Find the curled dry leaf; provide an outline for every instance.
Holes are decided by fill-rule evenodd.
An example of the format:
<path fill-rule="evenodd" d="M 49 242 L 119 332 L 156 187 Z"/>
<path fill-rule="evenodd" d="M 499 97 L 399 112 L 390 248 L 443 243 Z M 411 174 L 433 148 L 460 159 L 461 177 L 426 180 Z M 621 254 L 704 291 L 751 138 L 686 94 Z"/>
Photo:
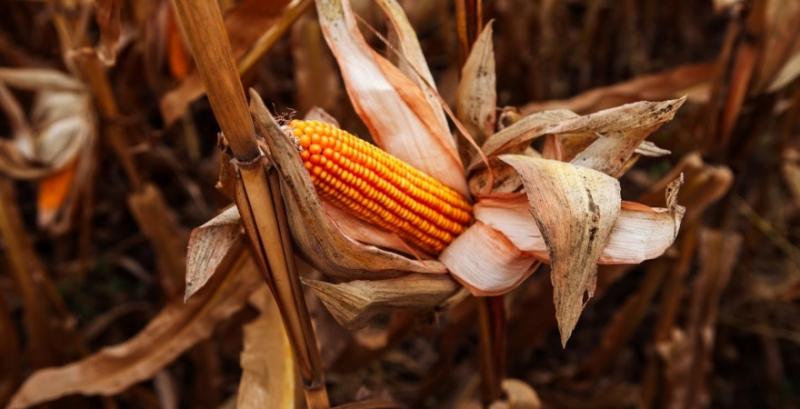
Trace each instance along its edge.
<path fill-rule="evenodd" d="M 532 140 L 545 135 L 564 135 L 564 159 L 569 160 L 603 135 L 608 136 L 608 141 L 600 142 L 595 153 L 608 158 L 620 156 L 624 152 L 633 152 L 647 136 L 661 125 L 671 120 L 684 101 L 685 97 L 680 99 L 657 102 L 637 102 L 581 116 L 565 110 L 549 111 L 532 114 L 520 120 L 509 127 L 491 136 L 481 148 L 487 156 L 496 156 L 502 153 L 519 151 L 521 147 L 527 146 Z M 481 161 L 473 161 L 470 165 L 470 170 L 480 165 Z M 630 140 L 640 141 L 631 147 Z"/>
<path fill-rule="evenodd" d="M 371 279 L 401 275 L 407 272 L 428 273 L 446 273 L 446 268 L 436 260 L 415 260 L 368 245 L 364 245 L 345 235 L 328 217 L 318 197 L 306 170 L 289 135 L 283 131 L 266 108 L 257 93 L 253 91 L 251 95 L 251 110 L 257 130 L 266 140 L 269 147 L 271 157 L 281 176 L 283 196 L 286 202 L 290 226 L 294 239 L 305 258 L 325 274 L 353 279 Z"/>
<path fill-rule="evenodd" d="M 447 128 L 443 126 L 420 88 L 393 65 L 373 51 L 366 43 L 355 22 L 349 1 L 318 0 L 316 4 L 320 23 L 327 42 L 338 62 L 349 97 L 356 111 L 368 128 L 376 144 L 388 152 L 463 194 L 468 193 L 462 165 L 454 141 Z"/>
<path fill-rule="evenodd" d="M 492 41 L 492 22 L 490 22 L 476 40 L 464 65 L 461 72 L 461 79 L 458 86 L 456 101 L 456 110 L 458 118 L 462 122 L 478 144 L 483 144 L 486 139 L 494 133 L 496 118 L 496 78 L 494 52 Z"/>
<path fill-rule="evenodd" d="M 258 318 L 244 327 L 244 346 L 240 359 L 242 374 L 236 400 L 236 408 L 241 409 L 283 408 L 292 409 L 300 406 L 298 378 L 292 348 L 285 330 L 277 304 L 266 287 L 263 287 L 251 297 L 261 312 Z"/>
<path fill-rule="evenodd" d="M 62 367 L 39 370 L 29 377 L 11 400 L 8 409 L 25 408 L 71 394 L 100 395 L 114 395 L 136 383 L 151 377 L 196 343 L 210 336 L 216 324 L 231 316 L 243 306 L 252 292 L 261 287 L 262 279 L 250 257 L 242 256 L 231 266 L 223 266 L 206 286 L 186 303 L 179 299 L 172 301 L 141 331 L 133 338 L 121 344 L 106 348 L 84 359 Z"/>
<path fill-rule="evenodd" d="M 505 155 L 500 158 L 516 169 L 522 179 L 530 205 L 530 209 L 547 245 L 551 264 L 551 279 L 554 290 L 554 302 L 563 346 L 568 339 L 577 322 L 586 300 L 592 297 L 596 283 L 597 262 L 605 247 L 618 217 L 621 203 L 619 182 L 615 179 L 597 171 L 561 162 L 516 155 Z"/>
<path fill-rule="evenodd" d="M 243 241 L 241 221 L 238 211 L 235 206 L 231 206 L 204 224 L 194 229 L 190 234 L 187 254 L 184 301 L 188 300 L 207 283 L 219 266 L 226 264 L 239 257 L 243 248 Z"/>
<path fill-rule="evenodd" d="M 598 264 L 637 264 L 660 256 L 672 245 L 680 226 L 682 212 L 678 210 L 674 211 L 668 208 L 654 208 L 634 202 L 622 201 L 618 219 L 613 228 L 607 244 L 598 260 Z M 528 199 L 522 194 L 510 198 L 481 200 L 475 207 L 475 218 L 485 223 L 504 234 L 518 249 L 530 253 L 542 261 L 549 261 L 546 243 L 529 209 Z"/>
<path fill-rule="evenodd" d="M 377 313 L 396 308 L 418 309 L 431 308 L 439 304 L 457 291 L 459 287 L 448 275 L 409 274 L 402 277 L 380 280 L 361 280 L 335 284 L 313 280 L 306 280 L 305 284 L 310 287 L 340 324 L 350 329 L 358 328 Z"/>

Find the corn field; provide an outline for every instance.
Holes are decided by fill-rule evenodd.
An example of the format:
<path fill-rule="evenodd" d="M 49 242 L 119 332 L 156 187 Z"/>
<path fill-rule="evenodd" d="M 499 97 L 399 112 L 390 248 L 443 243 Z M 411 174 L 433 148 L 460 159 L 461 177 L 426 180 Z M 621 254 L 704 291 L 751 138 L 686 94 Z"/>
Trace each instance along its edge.
<path fill-rule="evenodd" d="M 793 0 L 136 0 L 5 0 L 0 18 L 0 408 L 307 409 L 800 408 L 800 74 L 800 2 Z"/>

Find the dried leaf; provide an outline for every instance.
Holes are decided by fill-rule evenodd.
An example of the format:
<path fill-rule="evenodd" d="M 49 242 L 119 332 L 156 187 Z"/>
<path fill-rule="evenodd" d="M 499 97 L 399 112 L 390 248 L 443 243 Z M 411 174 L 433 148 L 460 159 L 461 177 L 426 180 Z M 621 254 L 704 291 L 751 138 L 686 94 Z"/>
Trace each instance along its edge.
<path fill-rule="evenodd" d="M 239 213 L 235 206 L 231 206 L 204 224 L 192 230 L 189 239 L 187 255 L 184 301 L 188 300 L 206 284 L 219 267 L 238 258 L 243 250 L 243 241 L 242 228 Z"/>
<path fill-rule="evenodd" d="M 515 379 L 504 379 L 500 385 L 507 397 L 504 401 L 492 404 L 488 409 L 542 409 L 542 403 L 538 395 L 532 387 L 523 381 Z"/>
<path fill-rule="evenodd" d="M 524 117 L 518 120 L 511 125 L 492 135 L 488 138 L 481 148 L 486 155 L 490 157 L 495 156 L 501 152 L 517 152 L 522 151 L 529 142 L 545 134 L 541 131 L 548 128 L 570 119 L 579 118 L 578 114 L 565 110 L 555 110 L 551 111 L 539 112 Z M 472 171 L 484 163 L 478 158 L 473 158 L 470 164 L 468 170 Z"/>
<path fill-rule="evenodd" d="M 388 19 L 389 27 L 397 38 L 399 51 L 403 57 L 398 59 L 397 64 L 400 71 L 415 82 L 425 95 L 426 99 L 438 121 L 442 129 L 448 129 L 447 120 L 439 100 L 436 95 L 435 82 L 422 51 L 414 29 L 409 22 L 404 10 L 396 0 L 378 0 L 377 3 Z"/>
<path fill-rule="evenodd" d="M 595 88 L 568 99 L 551 101 L 535 102 L 524 106 L 521 111 L 525 114 L 556 109 L 565 109 L 583 114 L 611 108 L 623 104 L 639 101 L 650 101 L 676 98 L 686 95 L 689 101 L 696 103 L 703 103 L 708 100 L 710 91 L 710 81 L 715 73 L 715 63 L 701 63 L 681 66 L 655 74 L 640 76 L 628 81 L 604 87 Z"/>
<path fill-rule="evenodd" d="M 95 16 L 100 32 L 100 42 L 97 48 L 98 50 L 97 55 L 104 64 L 109 65 L 114 65 L 121 31 L 121 16 L 122 0 L 96 0 L 96 6 Z"/>
<path fill-rule="evenodd" d="M 385 150 L 463 194 L 467 193 L 466 183 L 461 162 L 455 147 L 455 142 L 447 130 L 443 128 L 419 87 L 390 63 L 370 49 L 357 27 L 348 1 L 318 0 L 317 4 L 318 16 L 327 42 L 338 62 L 353 107 L 367 126 L 375 142 Z"/>
<path fill-rule="evenodd" d="M 362 244 L 346 236 L 342 232 L 327 216 L 298 154 L 295 145 L 274 120 L 257 93 L 251 92 L 251 110 L 257 130 L 266 140 L 269 146 L 270 155 L 280 173 L 282 184 L 281 189 L 286 203 L 290 226 L 295 242 L 307 260 L 325 274 L 353 279 L 373 279 L 397 276 L 408 272 L 429 273 L 444 273 L 447 269 L 440 263 L 433 260 L 413 260 L 398 254 L 382 250 L 376 247 Z"/>
<path fill-rule="evenodd" d="M 260 35 L 270 28 L 282 14 L 290 0 L 263 1 L 259 0 L 246 0 L 240 2 L 225 14 L 225 23 L 235 58 L 241 57 Z M 161 98 L 160 107 L 164 122 L 168 125 L 181 118 L 191 103 L 205 94 L 205 88 L 201 79 L 196 71 L 185 78 L 177 88 L 171 90 Z"/>
<path fill-rule="evenodd" d="M 492 41 L 492 24 L 490 21 L 476 40 L 464 65 L 461 72 L 461 79 L 458 86 L 456 101 L 457 115 L 478 144 L 483 144 L 486 139 L 494 133 L 496 118 L 496 78 L 494 52 Z"/>
<path fill-rule="evenodd" d="M 349 329 L 355 329 L 363 325 L 372 317 L 378 313 L 397 308 L 416 309 L 427 309 L 438 305 L 458 290 L 458 285 L 448 275 L 410 274 L 402 277 L 383 280 L 361 280 L 335 284 L 314 280 L 305 280 L 304 283 L 311 288 L 339 323 Z"/>
<path fill-rule="evenodd" d="M 240 357 L 242 372 L 236 403 L 237 409 L 287 408 L 287 409 L 300 407 L 298 374 L 296 370 L 293 351 L 282 321 L 280 312 L 274 299 L 267 288 L 263 287 L 250 298 L 255 300 L 261 312 L 258 318 L 244 327 L 244 348 Z"/>
<path fill-rule="evenodd" d="M 599 264 L 635 264 L 661 256 L 672 244 L 677 234 L 682 217 L 682 212 L 664 208 L 653 208 L 638 203 L 622 201 L 618 219 L 613 228 L 607 244 L 598 260 Z M 546 243 L 529 209 L 528 201 L 523 194 L 497 199 L 492 198 L 482 200 L 476 204 L 474 210 L 476 219 L 491 226 L 505 235 L 516 247 L 525 252 L 529 252 L 541 261 L 549 261 Z"/>
<path fill-rule="evenodd" d="M 523 281 L 533 272 L 532 268 L 536 260 L 533 256 L 521 251 L 500 232 L 479 221 L 471 226 L 454 240 L 440 255 L 440 261 L 445 264 L 452 275 L 476 296 L 486 296 L 503 294 L 513 289 Z"/>
<path fill-rule="evenodd" d="M 62 367 L 43 369 L 32 374 L 17 392 L 8 407 L 10 409 L 25 408 L 70 394 L 101 395 L 114 395 L 136 383 L 151 377 L 196 343 L 210 336 L 216 324 L 228 318 L 245 304 L 250 293 L 261 287 L 262 280 L 252 260 L 243 256 L 238 259 L 233 267 L 217 273 L 203 289 L 186 303 L 179 299 L 172 301 L 141 331 L 133 338 L 121 344 L 106 348 L 84 359 Z"/>
<path fill-rule="evenodd" d="M 515 155 L 505 155 L 500 158 L 516 169 L 523 180 L 531 211 L 547 244 L 551 263 L 551 279 L 554 290 L 554 300 L 562 345 L 566 344 L 585 304 L 586 297 L 591 298 L 596 284 L 597 262 L 608 241 L 620 211 L 620 188 L 617 180 L 599 172 L 561 162 Z"/>
<path fill-rule="evenodd" d="M 776 92 L 784 88 L 796 79 L 800 74 L 800 51 L 791 57 L 784 65 L 778 73 L 777 73 L 767 89 L 767 92 Z"/>

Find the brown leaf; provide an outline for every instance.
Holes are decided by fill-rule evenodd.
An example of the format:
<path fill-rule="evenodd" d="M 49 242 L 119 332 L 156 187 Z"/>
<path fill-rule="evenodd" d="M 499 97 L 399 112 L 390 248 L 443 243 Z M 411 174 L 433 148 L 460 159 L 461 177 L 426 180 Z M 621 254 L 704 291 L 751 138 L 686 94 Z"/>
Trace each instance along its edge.
<path fill-rule="evenodd" d="M 352 105 L 369 130 L 376 144 L 385 150 L 463 194 L 467 193 L 466 183 L 461 162 L 456 149 L 454 140 L 440 122 L 421 89 L 393 65 L 370 49 L 357 27 L 348 0 L 336 1 L 321 0 L 316 2 L 319 20 L 327 42 L 338 62 Z"/>
<path fill-rule="evenodd" d="M 132 193 L 128 198 L 128 205 L 142 232 L 147 238 L 151 244 L 154 252 L 161 285 L 168 297 L 174 297 L 181 293 L 180 289 L 183 279 L 182 274 L 186 267 L 186 231 L 179 225 L 176 216 L 166 203 L 159 189 L 155 185 L 147 183 L 139 191 Z"/>
<path fill-rule="evenodd" d="M 561 162 L 515 155 L 505 155 L 500 158 L 516 169 L 522 178 L 530 205 L 530 209 L 548 246 L 557 318 L 561 335 L 562 345 L 566 344 L 585 304 L 585 300 L 592 297 L 596 283 L 597 262 L 607 243 L 620 210 L 620 188 L 617 180 L 599 172 Z"/>
<path fill-rule="evenodd" d="M 204 224 L 192 230 L 189 239 L 187 255 L 184 301 L 187 301 L 206 284 L 219 267 L 239 257 L 243 248 L 243 241 L 242 228 L 239 214 L 235 206 L 231 206 Z"/>
<path fill-rule="evenodd" d="M 427 309 L 438 305 L 459 289 L 458 285 L 447 275 L 410 274 L 402 277 L 383 280 L 361 280 L 335 284 L 314 280 L 305 280 L 304 284 L 311 288 L 339 323 L 349 329 L 355 329 L 361 326 L 377 313 L 397 308 L 416 309 Z"/>
<path fill-rule="evenodd" d="M 98 46 L 98 56 L 103 63 L 107 65 L 114 65 L 121 31 L 121 18 L 122 0 L 96 0 L 96 6 L 95 17 L 100 30 L 100 42 Z"/>
<path fill-rule="evenodd" d="M 476 40 L 464 65 L 461 72 L 461 79 L 458 86 L 456 101 L 456 111 L 458 117 L 478 144 L 483 144 L 486 139 L 494 133 L 496 118 L 496 78 L 494 52 L 492 41 L 492 25 L 490 21 Z"/>
<path fill-rule="evenodd" d="M 244 348 L 240 357 L 242 372 L 236 403 L 237 409 L 287 408 L 288 409 L 300 407 L 298 376 L 294 360 L 294 355 L 276 303 L 267 288 L 263 287 L 252 296 L 261 312 L 258 318 L 244 327 Z"/>
<path fill-rule="evenodd" d="M 657 102 L 636 102 L 582 116 L 563 110 L 542 112 L 529 115 L 507 128 L 491 136 L 481 148 L 487 156 L 496 156 L 502 153 L 518 151 L 522 147 L 527 146 L 532 140 L 545 135 L 559 135 L 564 146 L 564 160 L 570 160 L 594 142 L 598 143 L 583 157 L 596 156 L 591 162 L 592 166 L 601 166 L 613 171 L 620 167 L 618 158 L 629 156 L 647 135 L 674 117 L 676 111 L 686 99 L 682 99 Z M 480 160 L 470 163 L 470 170 L 481 164 Z"/>
<path fill-rule="evenodd" d="M 325 274 L 353 279 L 374 279 L 400 275 L 408 272 L 429 273 L 443 273 L 447 271 L 442 264 L 434 260 L 412 260 L 404 256 L 359 243 L 345 235 L 328 217 L 297 152 L 295 145 L 274 120 L 257 93 L 251 92 L 251 110 L 258 132 L 265 137 L 271 156 L 281 176 L 281 190 L 286 203 L 290 227 L 299 249 L 307 260 Z"/>
<path fill-rule="evenodd" d="M 568 99 L 529 103 L 520 110 L 525 114 L 556 109 L 565 109 L 583 114 L 611 108 L 622 104 L 648 100 L 652 101 L 676 98 L 686 95 L 689 101 L 697 103 L 702 103 L 708 100 L 710 89 L 710 81 L 715 73 L 715 63 L 701 63 L 684 65 L 655 74 L 640 76 L 631 80 L 608 86 L 595 88 Z"/>
<path fill-rule="evenodd" d="M 114 395 L 136 383 L 151 377 L 196 343 L 210 336 L 215 326 L 229 317 L 245 304 L 249 295 L 261 286 L 262 280 L 251 258 L 242 255 L 230 269 L 218 272 L 202 290 L 186 303 L 179 299 L 172 301 L 141 331 L 131 339 L 121 344 L 106 348 L 84 359 L 62 367 L 43 369 L 32 374 L 17 392 L 9 405 L 9 409 L 24 408 L 76 393 L 91 395 Z"/>

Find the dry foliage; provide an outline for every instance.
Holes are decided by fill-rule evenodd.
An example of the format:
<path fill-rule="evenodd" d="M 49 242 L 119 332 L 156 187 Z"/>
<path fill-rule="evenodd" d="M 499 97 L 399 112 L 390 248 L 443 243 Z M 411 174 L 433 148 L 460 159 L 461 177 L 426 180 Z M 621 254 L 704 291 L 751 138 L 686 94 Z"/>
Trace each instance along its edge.
<path fill-rule="evenodd" d="M 469 408 L 624 407 L 677 408 L 794 407 L 800 405 L 796 373 L 799 363 L 800 211 L 800 3 L 793 0 L 710 0 L 697 2 L 593 1 L 228 0 L 56 1 L 7 3 L 0 21 L 0 249 L 0 367 L 0 407 L 209 408 Z M 363 138 L 468 198 L 473 219 L 435 255 L 341 207 L 315 189 L 316 171 L 303 163 L 300 143 L 286 123 L 295 118 L 328 122 Z M 368 198 L 366 186 L 391 199 L 378 203 L 403 222 L 414 223 L 393 201 L 413 191 L 407 185 L 385 186 L 368 179 L 369 158 L 362 158 L 343 181 Z"/>

